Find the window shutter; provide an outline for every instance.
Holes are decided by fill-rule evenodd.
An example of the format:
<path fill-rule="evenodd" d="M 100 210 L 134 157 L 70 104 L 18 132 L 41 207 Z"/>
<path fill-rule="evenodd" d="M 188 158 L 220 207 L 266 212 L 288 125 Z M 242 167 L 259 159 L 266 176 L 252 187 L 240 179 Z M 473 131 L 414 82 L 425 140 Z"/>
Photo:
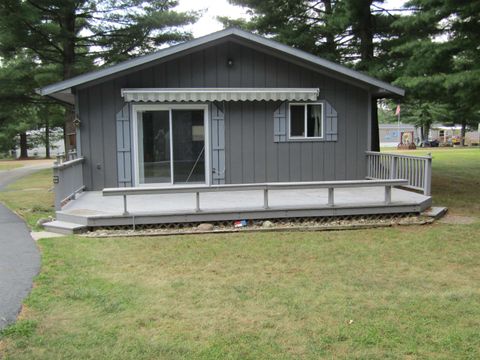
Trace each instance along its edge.
<path fill-rule="evenodd" d="M 287 113 L 288 109 L 287 102 L 282 102 L 278 108 L 274 112 L 274 142 L 285 142 L 287 139 Z"/>
<path fill-rule="evenodd" d="M 117 146 L 118 187 L 128 187 L 132 186 L 131 145 L 130 120 L 130 109 L 128 104 L 126 104 L 121 111 L 116 114 L 116 124 Z"/>
<path fill-rule="evenodd" d="M 219 103 L 211 103 L 211 125 L 212 163 L 212 184 L 225 184 L 225 118 L 223 109 Z"/>
<path fill-rule="evenodd" d="M 325 101 L 325 141 L 337 141 L 338 136 L 337 129 L 337 120 L 338 118 L 336 110 L 332 107 L 328 101 Z"/>

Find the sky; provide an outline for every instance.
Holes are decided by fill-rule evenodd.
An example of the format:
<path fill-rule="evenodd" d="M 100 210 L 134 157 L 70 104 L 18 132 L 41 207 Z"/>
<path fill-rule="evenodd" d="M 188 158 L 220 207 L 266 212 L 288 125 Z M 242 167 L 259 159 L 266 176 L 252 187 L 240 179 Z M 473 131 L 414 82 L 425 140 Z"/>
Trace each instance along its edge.
<path fill-rule="evenodd" d="M 179 4 L 176 9 L 180 11 L 190 11 L 188 10 L 202 11 L 203 15 L 198 22 L 186 28 L 191 30 L 195 38 L 220 30 L 223 28 L 222 24 L 216 20 L 216 16 L 226 16 L 234 18 L 247 17 L 246 9 L 241 7 L 236 6 L 229 4 L 227 0 L 179 0 Z M 389 9 L 401 7 L 405 0 L 385 0 L 384 7 Z"/>

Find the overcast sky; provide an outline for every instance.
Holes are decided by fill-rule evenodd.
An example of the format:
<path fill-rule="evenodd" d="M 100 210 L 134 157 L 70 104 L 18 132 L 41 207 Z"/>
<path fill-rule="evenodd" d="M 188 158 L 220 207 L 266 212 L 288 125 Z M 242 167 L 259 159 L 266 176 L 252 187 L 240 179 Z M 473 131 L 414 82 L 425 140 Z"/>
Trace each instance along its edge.
<path fill-rule="evenodd" d="M 198 22 L 188 28 L 193 32 L 194 37 L 198 37 L 223 29 L 222 24 L 216 20 L 216 16 L 226 16 L 234 18 L 246 17 L 246 12 L 244 8 L 229 4 L 227 0 L 179 0 L 179 5 L 176 9 L 181 11 L 198 10 L 203 10 L 203 15 Z M 384 6 L 384 7 L 389 9 L 394 8 L 400 8 L 405 1 L 406 0 L 386 0 Z"/>

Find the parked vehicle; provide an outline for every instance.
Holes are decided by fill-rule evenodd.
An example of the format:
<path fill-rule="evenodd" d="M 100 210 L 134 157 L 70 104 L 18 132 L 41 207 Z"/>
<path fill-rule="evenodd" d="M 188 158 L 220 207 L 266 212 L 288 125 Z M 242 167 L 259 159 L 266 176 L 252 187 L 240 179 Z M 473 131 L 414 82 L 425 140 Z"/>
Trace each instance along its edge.
<path fill-rule="evenodd" d="M 435 139 L 433 140 L 424 140 L 422 143 L 421 141 L 420 147 L 439 147 L 439 141 Z"/>

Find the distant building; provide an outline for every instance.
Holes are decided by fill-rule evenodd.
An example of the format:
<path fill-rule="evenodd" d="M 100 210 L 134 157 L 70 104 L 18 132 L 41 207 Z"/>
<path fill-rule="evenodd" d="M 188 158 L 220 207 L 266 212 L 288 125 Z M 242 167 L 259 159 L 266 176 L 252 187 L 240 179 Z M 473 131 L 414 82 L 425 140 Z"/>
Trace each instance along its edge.
<path fill-rule="evenodd" d="M 419 128 L 411 124 L 379 124 L 380 147 L 396 147 L 400 142 L 400 137 L 403 136 L 403 144 L 406 141 L 413 141 L 418 145 L 421 140 L 421 132 Z M 461 133 L 461 125 L 456 124 L 452 125 L 445 125 L 437 123 L 431 126 L 428 136 L 428 141 L 437 140 L 440 145 L 454 145 L 460 143 Z M 479 131 L 467 131 L 465 137 L 465 145 L 470 146 L 479 145 L 480 141 Z"/>

